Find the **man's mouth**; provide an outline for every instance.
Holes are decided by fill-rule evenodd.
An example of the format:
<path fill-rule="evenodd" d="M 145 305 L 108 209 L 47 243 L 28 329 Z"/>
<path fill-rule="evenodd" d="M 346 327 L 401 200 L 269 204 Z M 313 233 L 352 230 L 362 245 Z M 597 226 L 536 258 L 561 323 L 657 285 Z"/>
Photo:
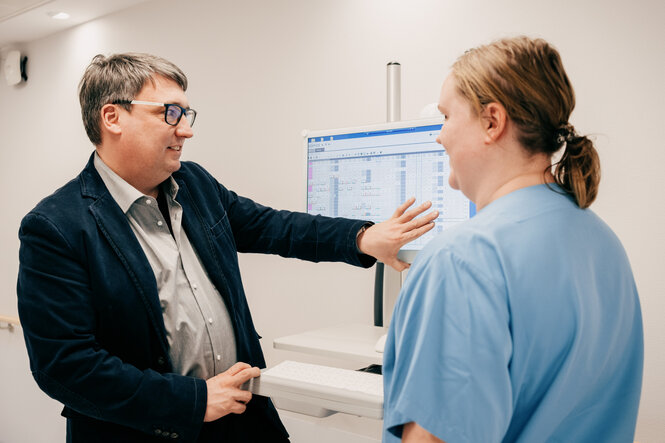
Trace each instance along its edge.
<path fill-rule="evenodd" d="M 182 147 L 183 146 L 171 146 L 167 148 L 170 149 L 177 151 L 181 151 Z"/>

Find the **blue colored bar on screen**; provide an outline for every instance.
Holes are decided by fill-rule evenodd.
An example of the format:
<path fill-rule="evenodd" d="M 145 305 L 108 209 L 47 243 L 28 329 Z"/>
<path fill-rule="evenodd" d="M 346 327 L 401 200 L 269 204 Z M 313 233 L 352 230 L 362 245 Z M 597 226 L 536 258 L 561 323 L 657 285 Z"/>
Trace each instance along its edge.
<path fill-rule="evenodd" d="M 440 131 L 442 126 L 441 124 L 431 125 L 414 127 L 390 129 L 384 130 L 363 132 L 355 133 L 334 135 L 322 137 L 312 137 L 308 138 L 308 143 L 319 141 L 330 141 L 355 138 L 373 137 L 399 133 L 413 133 L 417 132 Z"/>

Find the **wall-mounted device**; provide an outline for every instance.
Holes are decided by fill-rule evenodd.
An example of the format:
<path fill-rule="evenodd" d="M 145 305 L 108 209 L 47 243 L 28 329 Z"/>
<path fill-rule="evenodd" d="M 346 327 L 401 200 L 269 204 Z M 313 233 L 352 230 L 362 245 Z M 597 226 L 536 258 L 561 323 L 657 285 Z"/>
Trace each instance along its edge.
<path fill-rule="evenodd" d="M 19 50 L 13 50 L 8 52 L 6 57 L 5 57 L 3 69 L 7 84 L 11 86 L 19 84 L 22 81 L 27 81 L 27 73 L 26 69 L 27 63 L 27 56 L 22 56 Z"/>

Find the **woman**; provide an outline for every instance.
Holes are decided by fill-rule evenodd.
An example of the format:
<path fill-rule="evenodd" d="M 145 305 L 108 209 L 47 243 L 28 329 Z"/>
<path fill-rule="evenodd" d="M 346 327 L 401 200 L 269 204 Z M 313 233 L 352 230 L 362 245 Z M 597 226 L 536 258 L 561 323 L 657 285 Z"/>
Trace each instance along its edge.
<path fill-rule="evenodd" d="M 574 93 L 556 50 L 545 41 L 522 37 L 498 41 L 466 52 L 456 61 L 442 88 L 439 107 L 446 120 L 437 141 L 449 152 L 451 168 L 449 183 L 476 203 L 479 213 L 471 220 L 445 232 L 430 242 L 414 262 L 394 311 L 384 355 L 385 416 L 383 441 L 510 442 L 632 442 L 640 396 L 643 356 L 642 323 L 637 291 L 625 250 L 610 228 L 588 208 L 596 197 L 600 176 L 599 158 L 591 140 L 577 133 L 568 120 L 575 104 Z M 563 148 L 561 159 L 553 165 L 553 156 Z"/>

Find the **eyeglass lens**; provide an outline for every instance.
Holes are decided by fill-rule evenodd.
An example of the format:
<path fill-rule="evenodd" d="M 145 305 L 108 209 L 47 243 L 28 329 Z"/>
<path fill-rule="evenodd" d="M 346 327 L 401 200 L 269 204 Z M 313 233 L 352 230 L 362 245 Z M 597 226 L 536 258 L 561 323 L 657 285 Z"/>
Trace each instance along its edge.
<path fill-rule="evenodd" d="M 196 114 L 194 110 L 187 110 L 177 105 L 170 104 L 166 106 L 165 119 L 168 124 L 174 126 L 178 125 L 184 111 L 184 113 L 189 125 L 192 126 L 194 122 Z"/>

